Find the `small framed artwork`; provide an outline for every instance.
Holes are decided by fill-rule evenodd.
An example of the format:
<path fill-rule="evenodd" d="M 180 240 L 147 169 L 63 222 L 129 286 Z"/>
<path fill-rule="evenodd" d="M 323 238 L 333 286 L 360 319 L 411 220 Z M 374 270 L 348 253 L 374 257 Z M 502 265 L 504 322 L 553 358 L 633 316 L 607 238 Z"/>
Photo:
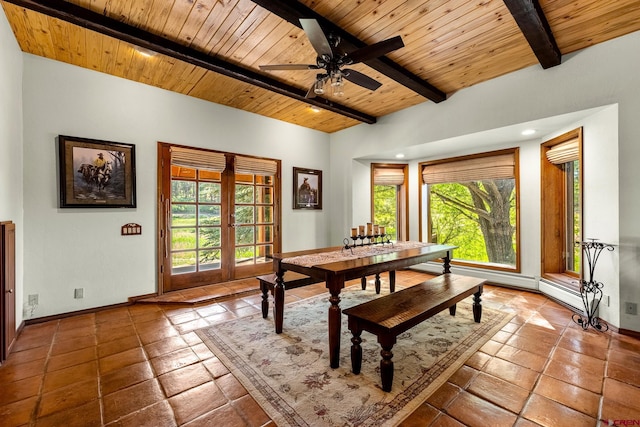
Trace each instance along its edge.
<path fill-rule="evenodd" d="M 293 167 L 293 209 L 322 209 L 322 171 L 317 170 Z"/>
<path fill-rule="evenodd" d="M 59 135 L 58 140 L 59 184 L 60 208 L 136 208 L 135 160 L 135 146 L 130 144 Z"/>

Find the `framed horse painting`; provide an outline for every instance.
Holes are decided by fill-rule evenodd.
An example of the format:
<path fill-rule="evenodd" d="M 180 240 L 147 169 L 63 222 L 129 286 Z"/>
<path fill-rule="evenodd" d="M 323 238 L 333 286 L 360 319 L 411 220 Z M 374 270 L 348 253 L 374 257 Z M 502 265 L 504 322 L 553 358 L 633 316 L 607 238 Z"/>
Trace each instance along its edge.
<path fill-rule="evenodd" d="M 60 135 L 57 139 L 58 147 L 60 208 L 136 208 L 135 162 L 135 146 L 131 144 Z"/>
<path fill-rule="evenodd" d="M 293 170 L 293 209 L 322 209 L 322 170 L 309 169 L 294 167 Z"/>

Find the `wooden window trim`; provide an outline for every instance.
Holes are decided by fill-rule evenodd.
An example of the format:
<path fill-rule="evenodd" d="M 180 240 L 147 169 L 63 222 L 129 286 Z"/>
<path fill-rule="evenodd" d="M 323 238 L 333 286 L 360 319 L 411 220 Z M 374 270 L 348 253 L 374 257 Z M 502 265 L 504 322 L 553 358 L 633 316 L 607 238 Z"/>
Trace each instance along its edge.
<path fill-rule="evenodd" d="M 541 144 L 540 154 L 541 166 L 541 277 L 557 284 L 571 289 L 575 289 L 575 282 L 580 276 L 574 272 L 567 271 L 565 265 L 565 244 L 567 237 L 565 214 L 566 210 L 565 183 L 565 174 L 559 165 L 552 164 L 547 158 L 547 151 L 553 147 L 577 139 L 578 143 L 578 148 L 580 199 L 580 240 L 582 240 L 583 226 L 583 173 L 582 126 L 545 142 Z"/>

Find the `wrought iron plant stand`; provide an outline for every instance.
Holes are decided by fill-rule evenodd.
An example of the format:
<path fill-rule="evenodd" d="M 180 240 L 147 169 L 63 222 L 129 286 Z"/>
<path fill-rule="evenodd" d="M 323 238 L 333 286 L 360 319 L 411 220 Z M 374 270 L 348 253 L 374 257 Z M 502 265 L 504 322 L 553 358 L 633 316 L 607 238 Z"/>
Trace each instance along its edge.
<path fill-rule="evenodd" d="M 608 324 L 598 317 L 598 308 L 603 297 L 603 283 L 594 280 L 594 273 L 597 261 L 603 250 L 613 251 L 615 246 L 605 243 L 597 242 L 598 239 L 588 239 L 588 241 L 575 243 L 581 246 L 583 253 L 588 265 L 588 280 L 580 279 L 580 292 L 584 308 L 584 315 L 578 314 L 573 314 L 572 319 L 586 331 L 590 326 L 599 331 L 604 332 L 608 330 Z"/>

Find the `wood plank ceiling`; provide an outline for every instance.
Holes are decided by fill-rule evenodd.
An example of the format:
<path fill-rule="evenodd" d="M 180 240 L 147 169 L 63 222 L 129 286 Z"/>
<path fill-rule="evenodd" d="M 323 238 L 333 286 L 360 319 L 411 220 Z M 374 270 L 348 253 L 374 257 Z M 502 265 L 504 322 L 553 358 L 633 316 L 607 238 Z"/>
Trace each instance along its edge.
<path fill-rule="evenodd" d="M 640 30 L 640 0 L 428 0 L 329 0 L 323 1 L 205 0 L 8 0 L 1 3 L 21 49 L 26 52 L 169 90 L 329 133 L 335 132 L 361 123 L 373 123 L 377 118 L 423 102 L 446 102 L 446 98 L 463 88 L 536 64 L 545 68 L 561 65 L 561 56 L 616 37 Z M 381 59 L 349 66 L 383 84 L 373 92 L 347 81 L 342 97 L 325 94 L 309 101 L 304 95 L 315 80 L 317 70 L 289 71 L 261 71 L 259 66 L 269 64 L 315 64 L 316 53 L 298 22 L 299 17 L 317 18 L 324 29 L 342 33 L 343 40 L 357 48 L 400 35 L 405 45 Z M 152 56 L 141 55 L 134 45 L 150 48 L 158 53 Z M 320 112 L 312 112 L 311 105 L 321 106 Z"/>

